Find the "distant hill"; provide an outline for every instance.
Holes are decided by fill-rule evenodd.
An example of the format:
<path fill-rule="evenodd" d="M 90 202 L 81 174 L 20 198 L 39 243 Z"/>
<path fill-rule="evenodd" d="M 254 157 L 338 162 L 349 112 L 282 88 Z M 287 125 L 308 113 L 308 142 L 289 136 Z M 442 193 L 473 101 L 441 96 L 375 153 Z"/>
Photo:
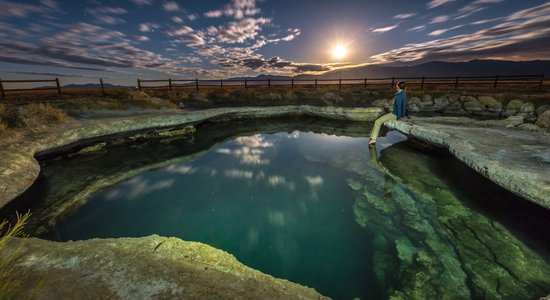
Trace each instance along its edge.
<path fill-rule="evenodd" d="M 99 84 L 91 83 L 87 83 L 85 84 L 75 84 L 63 85 L 62 88 L 73 89 L 83 89 L 96 88 L 100 88 L 100 86 Z M 108 84 L 110 83 L 105 83 L 104 86 L 106 88 L 126 88 L 127 86 L 118 85 Z"/>
<path fill-rule="evenodd" d="M 242 80 L 247 79 L 262 80 L 266 80 L 270 79 L 275 80 L 289 80 L 293 77 L 291 76 L 285 76 L 275 75 L 261 74 L 255 77 L 240 77 L 230 78 L 230 80 Z"/>
<path fill-rule="evenodd" d="M 368 77 L 373 78 L 394 77 L 419 77 L 424 76 L 428 77 L 449 76 L 484 76 L 505 75 L 534 75 L 545 74 L 550 77 L 550 60 L 518 61 L 490 60 L 473 60 L 468 62 L 447 62 L 437 61 L 424 63 L 416 65 L 404 66 L 391 65 L 387 64 L 381 65 L 369 65 L 338 70 L 331 71 L 317 75 L 298 75 L 293 78 L 306 79 L 312 78 L 329 79 L 349 78 L 358 79 Z M 240 80 L 249 79 L 259 79 L 263 80 L 272 79 L 284 79 L 289 80 L 293 77 L 287 76 L 275 76 L 262 74 L 255 77 L 247 77 L 231 78 Z"/>
<path fill-rule="evenodd" d="M 429 77 L 440 76 L 481 76 L 504 75 L 532 75 L 545 74 L 550 77 L 550 60 L 520 61 L 482 60 L 473 60 L 468 62 L 445 62 L 437 61 L 408 66 L 376 65 L 370 65 L 326 72 L 318 76 L 320 78 L 332 79 L 345 78 L 362 78 L 369 77 L 373 78 L 390 77 L 414 77 L 425 76 Z M 311 77 L 311 75 L 300 75 L 296 77 Z"/>

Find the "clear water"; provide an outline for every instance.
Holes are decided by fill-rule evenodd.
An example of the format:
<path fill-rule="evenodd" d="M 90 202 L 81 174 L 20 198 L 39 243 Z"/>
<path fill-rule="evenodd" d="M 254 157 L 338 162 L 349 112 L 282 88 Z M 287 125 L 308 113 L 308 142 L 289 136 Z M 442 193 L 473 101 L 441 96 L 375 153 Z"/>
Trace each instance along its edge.
<path fill-rule="evenodd" d="M 539 297 L 550 293 L 549 242 L 545 234 L 549 221 L 550 213 L 497 187 L 441 151 L 420 148 L 413 141 L 387 146 L 404 138 L 395 132 L 381 139 L 377 149 L 368 149 L 366 136 L 369 128 L 356 124 L 307 122 L 295 120 L 270 123 L 246 122 L 202 126 L 193 140 L 168 140 L 115 148 L 104 153 L 77 157 L 45 164 L 40 181 L 18 202 L 20 206 L 29 206 L 41 220 L 35 227 L 42 236 L 62 241 L 106 237 L 135 237 L 157 234 L 202 242 L 231 253 L 244 264 L 274 276 L 309 286 L 335 299 L 386 299 L 391 295 L 408 299 L 434 298 Z M 45 225 L 51 201 L 67 201 L 84 189 L 110 177 L 109 183 L 87 197 L 85 204 L 79 205 Z"/>

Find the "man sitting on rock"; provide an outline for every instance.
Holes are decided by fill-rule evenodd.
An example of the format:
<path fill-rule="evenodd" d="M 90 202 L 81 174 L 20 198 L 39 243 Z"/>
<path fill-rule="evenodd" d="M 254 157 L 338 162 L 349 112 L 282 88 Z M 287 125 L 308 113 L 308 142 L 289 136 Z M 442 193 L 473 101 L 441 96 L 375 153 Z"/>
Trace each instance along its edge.
<path fill-rule="evenodd" d="M 378 136 L 381 125 L 387 121 L 394 120 L 400 120 L 406 116 L 407 102 L 407 98 L 406 94 L 405 89 L 406 82 L 401 81 L 397 83 L 397 92 L 394 97 L 393 106 L 392 112 L 386 114 L 380 117 L 376 120 L 373 128 L 371 134 L 368 144 L 370 145 L 374 145 Z"/>

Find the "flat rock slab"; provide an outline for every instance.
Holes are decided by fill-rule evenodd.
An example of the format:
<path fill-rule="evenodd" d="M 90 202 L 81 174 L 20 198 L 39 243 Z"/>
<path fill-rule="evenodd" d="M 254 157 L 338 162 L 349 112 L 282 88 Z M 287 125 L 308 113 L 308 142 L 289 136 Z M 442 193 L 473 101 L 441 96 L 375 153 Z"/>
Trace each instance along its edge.
<path fill-rule="evenodd" d="M 34 238 L 23 239 L 13 238 L 0 255 L 4 258 L 12 257 L 12 265 L 17 268 L 22 293 L 15 298 L 27 298 L 31 292 L 33 299 L 328 299 L 312 289 L 282 279 L 278 279 L 245 266 L 239 262 L 230 254 L 201 243 L 184 241 L 177 238 L 168 238 L 154 235 L 140 238 L 95 239 L 84 241 L 57 243 Z"/>
<path fill-rule="evenodd" d="M 426 118 L 417 117 L 406 121 L 391 121 L 384 123 L 387 127 L 398 130 L 406 134 L 447 149 L 457 158 L 475 170 L 499 185 L 537 204 L 550 209 L 550 134 L 543 132 L 534 132 L 499 126 L 493 121 L 478 121 L 467 118 L 440 117 Z"/>

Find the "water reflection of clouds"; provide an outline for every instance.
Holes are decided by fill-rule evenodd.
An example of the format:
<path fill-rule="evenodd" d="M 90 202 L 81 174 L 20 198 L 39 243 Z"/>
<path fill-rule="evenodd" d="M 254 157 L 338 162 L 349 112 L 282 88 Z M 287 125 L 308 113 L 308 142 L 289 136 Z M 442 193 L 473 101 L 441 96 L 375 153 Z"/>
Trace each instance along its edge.
<path fill-rule="evenodd" d="M 185 175 L 194 173 L 198 170 L 196 168 L 186 165 L 172 165 L 167 168 L 166 169 L 167 172 L 172 173 L 176 173 Z"/>
<path fill-rule="evenodd" d="M 171 188 L 176 181 L 173 179 L 160 180 L 152 182 L 139 176 L 133 178 L 121 185 L 121 187 L 108 191 L 105 196 L 105 199 L 112 200 L 123 197 L 125 199 L 132 200 L 140 196 L 151 193 L 151 192 L 164 189 Z"/>
<path fill-rule="evenodd" d="M 295 185 L 294 182 L 289 182 L 285 177 L 278 175 L 272 175 L 267 177 L 267 184 L 274 187 L 282 186 L 287 188 L 292 191 L 296 190 L 295 189 Z"/>
<path fill-rule="evenodd" d="M 291 139 L 296 139 L 300 136 L 300 132 L 299 131 L 296 131 L 292 132 L 290 135 L 289 133 L 287 137 Z"/>
<path fill-rule="evenodd" d="M 306 176 L 304 177 L 305 179 L 308 183 L 311 189 L 311 196 L 314 200 L 318 200 L 319 198 L 318 194 L 317 189 L 322 186 L 324 182 L 323 178 L 319 175 L 315 176 Z"/>
<path fill-rule="evenodd" d="M 251 184 L 254 178 L 257 183 L 264 183 L 270 186 L 275 187 L 283 187 L 287 188 L 292 191 L 296 190 L 295 189 L 295 182 L 289 181 L 286 177 L 279 175 L 266 175 L 263 170 L 255 173 L 252 171 L 237 169 L 226 169 L 223 174 L 226 178 L 237 179 L 243 179 L 249 181 Z M 218 173 L 213 169 L 210 174 L 213 176 Z"/>
<path fill-rule="evenodd" d="M 270 162 L 270 160 L 263 157 L 265 153 L 264 149 L 272 147 L 274 145 L 272 141 L 267 141 L 266 137 L 258 134 L 258 135 L 243 137 L 236 138 L 235 141 L 238 145 L 238 147 L 234 149 L 224 148 L 220 148 L 216 150 L 217 153 L 231 155 L 239 159 L 240 159 L 241 164 L 254 165 L 268 165 Z"/>
<path fill-rule="evenodd" d="M 278 211 L 272 212 L 274 211 L 270 211 L 269 213 L 268 211 L 268 219 L 270 224 L 273 225 L 284 227 L 285 225 L 285 214 L 282 212 Z"/>
<path fill-rule="evenodd" d="M 235 141 L 240 144 L 251 148 L 266 148 L 273 147 L 273 142 L 267 141 L 266 142 L 266 137 L 260 134 L 249 136 L 236 138 Z"/>
<path fill-rule="evenodd" d="M 323 185 L 324 182 L 323 178 L 319 175 L 317 176 L 305 176 L 305 178 L 309 185 L 313 188 L 319 187 L 319 186 Z"/>
<path fill-rule="evenodd" d="M 230 170 L 225 170 L 224 173 L 225 177 L 230 178 L 234 178 L 241 179 L 239 178 L 246 179 L 252 179 L 253 175 L 253 173 L 252 171 L 248 171 L 236 169 L 228 169 Z"/>

